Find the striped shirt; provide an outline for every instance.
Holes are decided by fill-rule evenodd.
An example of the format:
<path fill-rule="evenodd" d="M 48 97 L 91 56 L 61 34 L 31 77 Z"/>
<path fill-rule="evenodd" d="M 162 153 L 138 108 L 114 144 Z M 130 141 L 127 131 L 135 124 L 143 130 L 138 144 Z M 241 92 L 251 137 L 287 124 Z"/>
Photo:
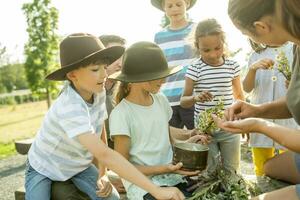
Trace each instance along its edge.
<path fill-rule="evenodd" d="M 225 109 L 226 108 L 233 104 L 233 99 L 232 80 L 239 76 L 240 68 L 239 64 L 236 62 L 231 60 L 225 59 L 224 64 L 217 66 L 213 66 L 209 65 L 202 61 L 202 59 L 198 59 L 195 63 L 189 66 L 186 73 L 186 77 L 192 79 L 194 82 L 194 93 L 199 94 L 204 91 L 208 91 L 213 94 L 214 98 L 213 101 L 201 103 L 202 102 L 196 102 L 195 107 L 194 117 L 196 122 L 200 112 L 208 108 L 215 106 L 221 97 L 224 102 Z"/>
<path fill-rule="evenodd" d="M 64 181 L 70 178 L 89 167 L 93 159 L 93 155 L 83 146 L 78 141 L 77 136 L 84 133 L 89 133 L 98 134 L 100 138 L 104 121 L 107 117 L 107 114 L 105 104 L 105 92 L 95 95 L 93 104 L 87 104 L 77 92 L 69 85 L 68 85 L 49 109 L 44 119 L 41 127 L 30 149 L 28 157 L 31 166 L 39 173 L 55 181 Z"/>
<path fill-rule="evenodd" d="M 171 106 L 180 105 L 180 98 L 182 94 L 185 83 L 184 78 L 185 80 L 186 67 L 191 64 L 195 57 L 195 53 L 186 38 L 192 30 L 195 24 L 190 22 L 187 26 L 181 29 L 177 30 L 172 30 L 167 27 L 155 34 L 155 38 L 154 40 L 164 52 L 165 55 L 168 62 L 169 68 L 181 65 L 184 69 L 166 79 L 166 83 L 162 86 L 161 90 L 168 99 Z"/>

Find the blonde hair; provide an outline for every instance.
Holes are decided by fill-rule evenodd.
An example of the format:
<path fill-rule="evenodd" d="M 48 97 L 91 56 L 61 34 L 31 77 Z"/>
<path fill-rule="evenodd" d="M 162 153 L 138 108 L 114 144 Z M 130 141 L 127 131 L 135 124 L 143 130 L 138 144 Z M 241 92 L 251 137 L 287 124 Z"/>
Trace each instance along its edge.
<path fill-rule="evenodd" d="M 130 91 L 130 86 L 129 84 L 131 83 L 121 82 L 118 86 L 118 90 L 115 97 L 116 103 L 117 104 L 119 104 L 122 100 L 123 99 L 127 97 L 129 95 Z"/>

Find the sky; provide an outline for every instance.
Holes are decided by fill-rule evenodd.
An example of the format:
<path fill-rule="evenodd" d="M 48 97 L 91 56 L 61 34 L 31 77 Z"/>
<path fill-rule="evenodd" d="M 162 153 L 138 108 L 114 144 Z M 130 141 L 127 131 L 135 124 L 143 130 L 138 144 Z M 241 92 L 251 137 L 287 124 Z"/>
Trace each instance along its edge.
<path fill-rule="evenodd" d="M 93 34 L 97 36 L 104 34 L 116 34 L 124 37 L 129 45 L 135 42 L 144 40 L 153 42 L 154 34 L 161 29 L 160 24 L 163 13 L 151 5 L 150 0 L 58 0 L 52 0 L 52 4 L 59 10 L 59 25 L 58 34 L 65 36 L 77 32 L 85 32 Z M 27 26 L 25 16 L 21 8 L 23 3 L 32 2 L 29 0 L 0 0 L 0 22 L 1 26 L 0 37 L 0 45 L 7 47 L 7 57 L 12 61 L 20 61 L 24 60 L 23 52 L 23 48 L 28 38 L 26 30 Z M 245 38 L 232 24 L 227 14 L 227 6 L 228 0 L 198 0 L 195 6 L 188 11 L 190 17 L 195 23 L 206 18 L 216 18 L 223 27 L 224 31 L 226 32 L 227 42 L 230 50 L 236 50 L 241 47 L 244 51 L 237 55 L 237 59 L 241 62 L 245 62 L 245 53 L 249 51 L 249 46 Z"/>

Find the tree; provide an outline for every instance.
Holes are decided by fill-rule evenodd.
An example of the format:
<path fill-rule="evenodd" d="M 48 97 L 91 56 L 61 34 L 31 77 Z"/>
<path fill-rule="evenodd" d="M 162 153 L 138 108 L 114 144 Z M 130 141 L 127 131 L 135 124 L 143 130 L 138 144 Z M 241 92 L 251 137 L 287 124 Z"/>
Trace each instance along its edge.
<path fill-rule="evenodd" d="M 0 70 L 0 93 L 11 92 L 14 90 L 27 89 L 28 87 L 28 85 L 25 74 L 24 65 L 22 64 L 17 63 L 15 64 L 9 64 L 1 67 Z"/>
<path fill-rule="evenodd" d="M 25 66 L 26 74 L 29 85 L 33 93 L 42 94 L 46 94 L 47 99 L 48 107 L 50 107 L 51 101 L 51 95 L 57 92 L 56 85 L 58 85 L 54 82 L 50 82 L 45 80 L 45 76 L 55 68 L 56 68 L 58 61 L 57 57 L 58 53 L 58 42 L 59 38 L 56 32 L 58 28 L 58 10 L 54 7 L 51 6 L 51 0 L 33 0 L 33 2 L 24 4 L 22 8 L 26 16 L 27 24 L 28 24 L 27 31 L 29 35 L 29 39 L 25 46 L 25 53 L 26 57 Z"/>

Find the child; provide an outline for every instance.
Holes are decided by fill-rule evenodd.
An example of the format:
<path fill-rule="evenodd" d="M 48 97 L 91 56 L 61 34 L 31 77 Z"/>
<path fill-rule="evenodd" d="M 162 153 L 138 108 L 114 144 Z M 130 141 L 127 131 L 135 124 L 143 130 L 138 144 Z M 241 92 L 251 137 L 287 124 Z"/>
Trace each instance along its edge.
<path fill-rule="evenodd" d="M 110 80 L 112 79 L 107 79 L 105 83 L 106 97 L 106 105 L 108 116 L 110 116 L 110 114 L 115 105 L 114 99 L 116 87 L 116 81 Z M 120 46 L 124 47 L 126 43 L 125 39 L 119 36 L 115 35 L 101 35 L 99 38 L 106 48 L 108 48 L 114 46 Z M 114 73 L 121 70 L 121 65 L 122 59 L 120 58 L 106 68 L 106 72 L 108 76 L 109 76 Z M 108 146 L 112 148 L 113 148 L 113 143 L 110 139 L 109 120 L 105 120 L 105 125 L 108 141 Z"/>
<path fill-rule="evenodd" d="M 276 100 L 286 95 L 285 81 L 285 77 L 277 70 L 276 57 L 282 50 L 287 57 L 291 65 L 293 58 L 292 52 L 293 46 L 290 42 L 280 47 L 268 47 L 262 48 L 258 45 L 250 40 L 252 46 L 254 51 L 251 55 L 249 59 L 249 69 L 247 74 L 243 82 L 243 87 L 246 92 L 251 93 L 250 98 L 250 102 L 254 104 L 259 104 Z M 264 135 L 256 133 L 251 133 L 249 143 L 252 148 L 252 154 L 254 166 L 255 173 L 259 182 L 264 174 L 264 170 L 263 167 L 265 162 L 269 159 L 275 156 L 275 149 L 280 149 L 280 151 L 285 148 L 275 142 L 270 138 Z M 274 123 L 288 127 L 295 128 L 297 127 L 296 122 L 292 119 L 287 119 L 283 120 L 272 120 Z M 273 66 L 273 71 L 268 69 Z M 271 81 L 273 77 L 275 80 Z"/>
<path fill-rule="evenodd" d="M 194 122 L 193 117 L 194 109 L 193 107 L 185 109 L 180 106 L 180 98 L 182 94 L 184 86 L 184 78 L 186 70 L 186 66 L 191 63 L 194 58 L 195 58 L 195 54 L 190 44 L 186 40 L 186 36 L 188 36 L 194 26 L 194 23 L 188 20 L 186 11 L 192 7 L 196 2 L 196 0 L 151 0 L 152 5 L 164 12 L 170 22 L 170 24 L 162 30 L 155 34 L 155 43 L 159 45 L 163 50 L 168 62 L 169 67 L 171 68 L 179 65 L 183 66 L 183 70 L 175 75 L 171 76 L 166 79 L 166 83 L 162 87 L 162 91 L 168 99 L 172 107 L 173 113 L 172 117 L 169 123 L 172 127 L 183 128 L 184 126 L 188 129 L 194 129 Z"/>
<path fill-rule="evenodd" d="M 169 127 L 168 122 L 172 115 L 172 110 L 166 98 L 163 94 L 158 93 L 161 86 L 165 81 L 165 77 L 169 76 L 179 71 L 181 67 L 169 68 L 162 50 L 155 44 L 148 42 L 139 42 L 134 44 L 125 51 L 122 66 L 122 72 L 113 75 L 108 78 L 121 81 L 116 100 L 118 104 L 111 113 L 110 122 L 111 137 L 113 138 L 115 145 L 115 149 L 131 162 L 144 174 L 151 177 L 151 181 L 158 185 L 174 185 L 182 181 L 180 174 L 195 174 L 199 172 L 185 172 L 181 170 L 182 162 L 175 165 L 171 165 L 173 152 L 170 140 L 176 138 L 173 140 L 186 140 L 189 142 L 206 141 L 205 137 L 196 134 L 196 131 L 191 131 Z M 141 188 L 127 181 L 123 181 L 129 199 L 142 199 L 147 192 Z M 196 136 L 189 137 L 194 134 Z"/>
<path fill-rule="evenodd" d="M 41 128 L 29 152 L 25 178 L 26 196 L 25 198 L 29 200 L 42 199 L 50 199 L 51 181 L 63 181 L 69 179 L 82 191 L 87 194 L 92 199 L 119 199 L 118 192 L 110 185 L 104 172 L 105 166 L 118 173 L 123 177 L 139 185 L 153 194 L 156 198 L 167 199 L 183 199 L 183 195 L 175 188 L 161 189 L 153 184 L 121 156 L 117 153 L 107 147 L 100 139 L 104 134 L 104 121 L 106 117 L 104 83 L 106 75 L 105 70 L 107 63 L 111 63 L 118 59 L 123 53 L 124 48 L 120 47 L 113 47 L 105 49 L 103 45 L 98 38 L 89 34 L 80 33 L 70 35 L 63 40 L 60 45 L 60 49 L 61 69 L 55 71 L 47 76 L 47 79 L 56 81 L 69 80 L 70 84 L 66 86 L 58 98 L 53 104 L 46 115 Z M 98 169 L 91 163 L 94 157 L 98 163 Z"/>
<path fill-rule="evenodd" d="M 206 109 L 216 105 L 220 97 L 224 102 L 224 106 L 227 107 L 231 105 L 234 99 L 243 99 L 243 93 L 241 89 L 240 76 L 239 77 L 240 67 L 235 61 L 227 59 L 224 55 L 225 36 L 221 27 L 215 19 L 208 19 L 198 23 L 194 37 L 194 44 L 199 54 L 199 59 L 194 64 L 189 66 L 186 75 L 184 92 L 181 99 L 181 106 L 187 108 L 193 106 L 195 103 L 195 111 L 194 116 L 196 125 L 198 122 L 198 117 L 200 113 Z M 220 154 L 224 168 L 233 172 L 237 171 L 239 169 L 240 157 L 240 136 L 224 133 L 217 131 L 212 133 L 212 140 L 209 145 L 208 166 L 207 171 L 209 174 L 213 174 L 219 161 L 218 154 Z"/>

